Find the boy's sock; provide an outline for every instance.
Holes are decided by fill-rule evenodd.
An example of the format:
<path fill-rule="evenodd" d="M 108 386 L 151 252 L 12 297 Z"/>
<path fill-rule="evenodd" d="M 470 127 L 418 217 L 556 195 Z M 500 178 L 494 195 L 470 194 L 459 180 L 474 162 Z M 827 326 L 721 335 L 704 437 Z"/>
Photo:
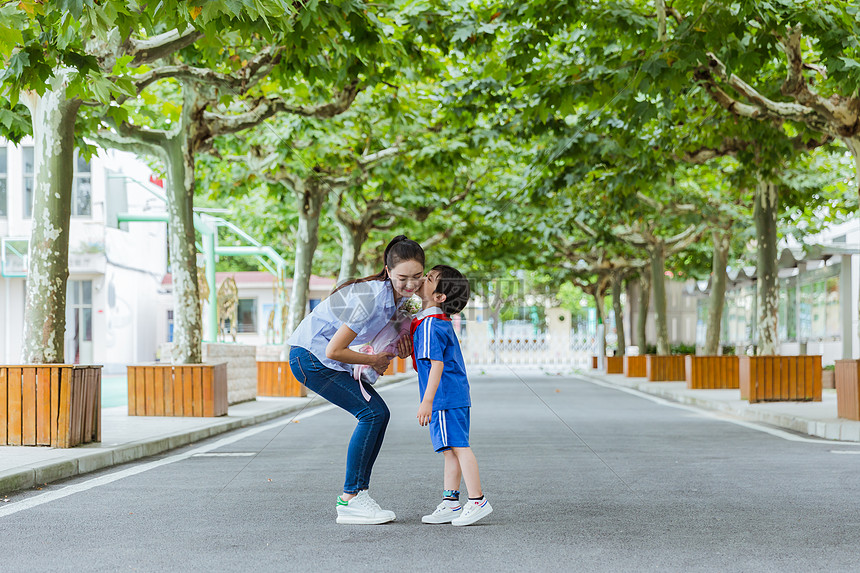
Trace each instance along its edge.
<path fill-rule="evenodd" d="M 480 502 L 484 500 L 484 496 L 482 494 L 482 496 L 474 498 L 470 497 L 468 498 L 470 502 Z"/>
<path fill-rule="evenodd" d="M 460 506 L 459 495 L 460 497 L 460 491 L 456 490 L 443 490 L 443 500 L 448 507 L 452 508 Z"/>

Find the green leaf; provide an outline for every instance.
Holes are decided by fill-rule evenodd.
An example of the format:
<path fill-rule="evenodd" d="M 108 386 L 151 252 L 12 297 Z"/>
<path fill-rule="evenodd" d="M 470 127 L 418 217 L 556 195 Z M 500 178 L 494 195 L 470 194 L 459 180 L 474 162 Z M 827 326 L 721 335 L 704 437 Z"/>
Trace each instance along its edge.
<path fill-rule="evenodd" d="M 9 27 L 7 24 L 8 21 L 3 13 L 9 7 L 5 7 L 0 12 L 0 18 L 4 18 L 0 22 L 0 56 L 5 60 L 11 56 L 12 52 L 15 48 L 23 43 L 23 35 L 20 29 Z"/>
<path fill-rule="evenodd" d="M 4 82 L 9 79 L 16 79 L 21 77 L 24 73 L 25 68 L 30 64 L 29 52 L 22 50 L 12 55 L 9 59 L 5 70 L 0 78 L 0 82 Z"/>
<path fill-rule="evenodd" d="M 83 13 L 83 8 L 84 0 L 58 0 L 58 6 L 59 10 L 66 11 L 76 20 L 80 20 Z"/>
<path fill-rule="evenodd" d="M 856 68 L 860 68 L 860 62 L 846 56 L 842 56 L 838 58 L 845 64 L 845 69 Z"/>

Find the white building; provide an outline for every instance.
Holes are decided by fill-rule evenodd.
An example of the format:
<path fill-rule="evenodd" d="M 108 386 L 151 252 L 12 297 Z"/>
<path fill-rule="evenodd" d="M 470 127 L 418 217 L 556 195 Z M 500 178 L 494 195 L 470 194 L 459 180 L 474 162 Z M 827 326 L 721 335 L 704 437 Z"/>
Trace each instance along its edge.
<path fill-rule="evenodd" d="M 156 313 L 159 287 L 167 269 L 166 226 L 141 223 L 116 224 L 116 214 L 123 212 L 164 212 L 164 203 L 156 196 L 160 189 L 149 182 L 150 170 L 132 155 L 115 151 L 102 151 L 88 163 L 81 158 L 76 158 L 70 235 L 65 347 L 65 362 L 104 364 L 108 370 L 115 366 L 154 359 L 156 350 Z M 27 138 L 17 146 L 0 139 L 0 314 L 0 359 L 7 364 L 20 362 L 24 319 L 27 247 L 31 230 L 34 181 L 34 158 L 32 140 Z"/>
<path fill-rule="evenodd" d="M 835 225 L 816 236 L 807 237 L 803 245 L 790 240 L 780 244 L 779 271 L 780 304 L 778 317 L 779 355 L 821 355 L 824 365 L 833 364 L 834 360 L 860 357 L 860 338 L 858 334 L 858 300 L 860 293 L 860 220 L 855 219 L 840 225 Z M 758 342 L 757 321 L 757 283 L 755 266 L 729 270 L 721 336 L 721 347 L 732 347 L 738 355 L 753 352 Z M 678 281 L 667 282 L 667 318 L 671 344 L 704 346 L 711 284 L 707 281 L 682 283 Z M 635 324 L 638 307 L 638 290 L 632 283 L 628 288 L 628 306 L 625 318 L 625 330 Z M 653 296 L 648 313 L 647 341 L 653 345 L 655 337 Z"/>
<path fill-rule="evenodd" d="M 833 364 L 834 360 L 860 358 L 860 340 L 858 336 L 858 300 L 860 280 L 860 221 L 856 219 L 840 225 L 836 225 L 817 235 L 806 238 L 804 245 L 791 240 L 782 244 L 778 263 L 780 299 L 778 319 L 779 353 L 786 355 L 821 355 L 824 365 Z M 730 270 L 722 329 L 722 344 L 734 346 L 742 353 L 757 345 L 758 335 L 756 328 L 757 305 L 755 267 Z M 697 343 L 703 344 L 707 306 L 707 286 L 703 284 L 691 285 L 690 293 L 697 298 L 700 310 Z"/>

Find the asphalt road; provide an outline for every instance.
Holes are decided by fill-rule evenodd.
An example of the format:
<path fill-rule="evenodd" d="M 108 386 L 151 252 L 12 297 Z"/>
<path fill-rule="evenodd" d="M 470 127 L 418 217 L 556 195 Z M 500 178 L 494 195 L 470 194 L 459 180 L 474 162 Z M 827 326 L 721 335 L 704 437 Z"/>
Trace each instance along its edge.
<path fill-rule="evenodd" d="M 485 492 L 496 511 L 482 523 L 472 527 L 428 526 L 419 522 L 440 501 L 442 456 L 432 453 L 426 428 L 416 425 L 417 387 L 412 383 L 390 387 L 382 392 L 394 415 L 374 473 L 371 493 L 383 507 L 397 512 L 397 522 L 381 526 L 336 526 L 335 501 L 342 485 L 346 443 L 355 421 L 346 413 L 332 408 L 293 422 L 242 430 L 154 458 L 17 494 L 0 507 L 0 572 L 46 571 L 435 571 L 451 569 L 469 571 L 857 571 L 860 561 L 860 456 L 838 452 L 860 452 L 847 446 L 792 441 L 578 379 L 522 372 L 473 376 L 472 444 L 480 465 Z"/>

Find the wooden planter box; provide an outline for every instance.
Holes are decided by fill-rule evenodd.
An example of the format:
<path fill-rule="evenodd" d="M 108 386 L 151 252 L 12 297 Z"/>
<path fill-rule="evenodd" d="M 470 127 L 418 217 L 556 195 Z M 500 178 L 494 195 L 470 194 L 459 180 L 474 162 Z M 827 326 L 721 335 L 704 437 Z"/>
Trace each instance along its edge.
<path fill-rule="evenodd" d="M 646 375 L 649 381 L 681 381 L 685 380 L 685 356 L 681 355 L 660 356 L 658 355 L 646 355 Z"/>
<path fill-rule="evenodd" d="M 407 372 L 408 369 L 411 369 L 411 357 L 404 359 L 395 356 L 390 362 L 388 367 L 382 375 L 390 375 Z"/>
<path fill-rule="evenodd" d="M 128 412 L 130 416 L 166 416 L 211 417 L 226 415 L 228 407 L 227 388 L 227 364 L 223 363 L 185 365 L 157 364 L 128 366 Z"/>
<path fill-rule="evenodd" d="M 739 362 L 737 356 L 697 356 L 687 355 L 685 359 L 685 377 L 688 389 L 739 389 Z"/>
<path fill-rule="evenodd" d="M 860 421 L 860 360 L 837 360 L 835 364 L 835 381 L 837 396 L 837 410 L 839 418 L 843 418 Z"/>
<path fill-rule="evenodd" d="M 397 361 L 400 358 L 394 357 L 389 363 L 389 364 L 383 375 L 392 375 L 397 373 Z"/>
<path fill-rule="evenodd" d="M 624 365 L 625 363 L 622 356 L 605 356 L 606 368 L 606 374 L 623 374 L 625 370 Z"/>
<path fill-rule="evenodd" d="M 0 445 L 46 446 L 65 448 L 101 440 L 101 366 L 57 365 L 0 365 Z"/>
<path fill-rule="evenodd" d="M 750 403 L 766 401 L 821 401 L 822 393 L 821 381 L 822 377 L 821 355 L 814 356 L 739 356 L 739 385 L 742 399 L 748 399 Z"/>
<path fill-rule="evenodd" d="M 626 377 L 646 377 L 647 373 L 646 355 L 632 356 L 625 355 L 623 358 L 623 371 Z"/>
<path fill-rule="evenodd" d="M 288 361 L 259 361 L 257 365 L 257 395 L 271 397 L 307 397 L 307 388 L 296 379 L 292 372 Z"/>

